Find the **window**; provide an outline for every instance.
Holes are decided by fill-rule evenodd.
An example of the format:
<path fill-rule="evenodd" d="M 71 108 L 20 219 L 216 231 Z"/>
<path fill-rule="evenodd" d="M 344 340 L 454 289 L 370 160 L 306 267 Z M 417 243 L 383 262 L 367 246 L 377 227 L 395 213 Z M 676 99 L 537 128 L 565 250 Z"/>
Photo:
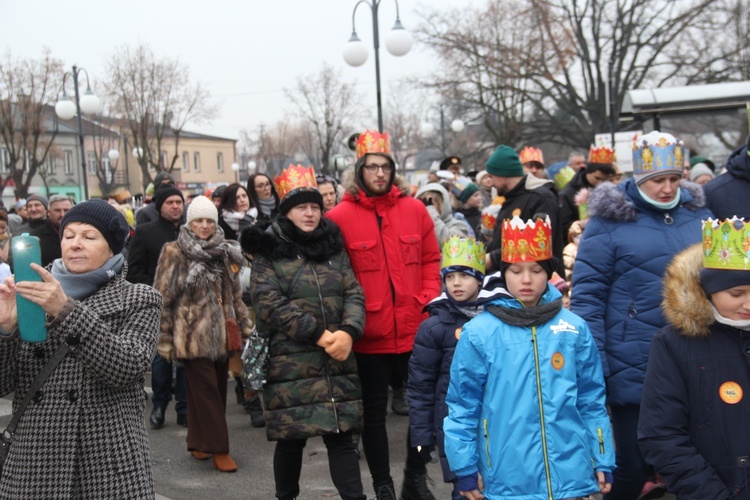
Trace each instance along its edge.
<path fill-rule="evenodd" d="M 10 155 L 7 149 L 0 149 L 0 171 L 4 174 L 8 173 L 10 169 Z"/>
<path fill-rule="evenodd" d="M 160 155 L 160 170 L 165 171 L 167 170 L 167 153 L 161 150 Z"/>
<path fill-rule="evenodd" d="M 195 152 L 193 156 L 194 156 L 194 171 L 196 172 L 200 172 L 200 154 L 199 152 Z"/>
<path fill-rule="evenodd" d="M 108 156 L 103 156 L 102 159 L 102 169 L 104 173 L 105 179 L 108 183 L 111 182 L 111 169 L 110 160 Z"/>
<path fill-rule="evenodd" d="M 223 155 L 220 151 L 218 154 L 217 152 L 217 170 L 220 174 L 224 172 Z"/>
<path fill-rule="evenodd" d="M 68 175 L 73 175 L 73 159 L 71 151 L 64 151 L 63 155 L 64 167 L 64 173 Z"/>
<path fill-rule="evenodd" d="M 45 167 L 48 175 L 56 175 L 57 171 L 57 162 L 55 158 L 48 154 L 46 159 L 45 162 L 46 163 Z"/>
<path fill-rule="evenodd" d="M 97 162 L 96 153 L 93 151 L 89 151 L 87 154 L 87 168 L 88 174 L 95 175 L 97 170 Z"/>
<path fill-rule="evenodd" d="M 189 153 L 187 152 L 183 152 L 182 155 L 182 164 L 183 162 L 182 168 L 183 172 L 189 172 L 189 167 L 190 169 L 189 162 Z"/>

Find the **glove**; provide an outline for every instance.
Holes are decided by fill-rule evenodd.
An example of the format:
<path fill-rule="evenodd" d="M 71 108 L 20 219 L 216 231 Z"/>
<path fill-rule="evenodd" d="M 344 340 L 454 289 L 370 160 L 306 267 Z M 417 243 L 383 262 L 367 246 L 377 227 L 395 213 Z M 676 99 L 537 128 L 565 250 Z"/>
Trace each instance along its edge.
<path fill-rule="evenodd" d="M 467 492 L 473 491 L 479 489 L 478 482 L 478 472 L 476 472 L 467 476 L 461 476 L 457 477 L 456 487 L 458 491 Z"/>
<path fill-rule="evenodd" d="M 417 450 L 420 456 L 424 461 L 426 463 L 438 463 L 438 458 L 434 451 L 434 444 L 432 445 L 417 446 Z"/>
<path fill-rule="evenodd" d="M 422 198 L 421 200 L 425 206 L 432 206 L 433 204 L 433 202 L 431 197 L 424 197 L 426 198 Z"/>

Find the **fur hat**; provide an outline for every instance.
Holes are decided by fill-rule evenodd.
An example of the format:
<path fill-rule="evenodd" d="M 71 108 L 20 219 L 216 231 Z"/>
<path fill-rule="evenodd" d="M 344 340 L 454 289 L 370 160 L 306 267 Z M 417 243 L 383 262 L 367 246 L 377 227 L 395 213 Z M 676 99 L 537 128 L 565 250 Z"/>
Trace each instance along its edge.
<path fill-rule="evenodd" d="M 115 255 L 120 253 L 124 247 L 126 239 L 129 233 L 129 227 L 125 218 L 119 211 L 107 202 L 101 199 L 92 199 L 78 204 L 72 207 L 64 216 L 61 222 L 60 228 L 61 234 L 67 224 L 74 222 L 85 223 L 94 226 L 102 235 Z"/>
<path fill-rule="evenodd" d="M 205 196 L 196 196 L 188 206 L 186 217 L 186 223 L 189 225 L 194 219 L 210 219 L 217 223 L 218 223 L 218 211 L 214 203 L 210 199 Z"/>
<path fill-rule="evenodd" d="M 524 174 L 523 168 L 518 155 L 513 148 L 505 145 L 500 145 L 492 154 L 486 162 L 486 171 L 493 175 L 501 177 L 522 177 Z"/>

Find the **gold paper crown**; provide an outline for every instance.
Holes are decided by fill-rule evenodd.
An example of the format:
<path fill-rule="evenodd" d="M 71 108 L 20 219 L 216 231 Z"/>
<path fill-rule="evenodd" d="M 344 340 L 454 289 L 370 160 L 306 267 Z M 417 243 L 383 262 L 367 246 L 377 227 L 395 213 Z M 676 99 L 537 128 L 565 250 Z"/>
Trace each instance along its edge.
<path fill-rule="evenodd" d="M 667 172 L 672 171 L 676 173 L 681 173 L 683 166 L 683 160 L 684 156 L 683 147 L 683 142 L 677 139 L 670 134 L 654 131 L 638 138 L 633 145 L 633 171 L 634 175 L 641 174 L 647 174 L 656 171 L 663 170 Z"/>
<path fill-rule="evenodd" d="M 543 155 L 542 150 L 528 146 L 519 151 L 519 157 L 521 164 L 533 161 L 544 165 Z"/>
<path fill-rule="evenodd" d="M 366 130 L 364 133 L 360 134 L 356 141 L 356 158 L 358 159 L 369 153 L 382 153 L 391 155 L 390 139 L 388 133 L 386 132 L 381 133 L 377 131 Z"/>
<path fill-rule="evenodd" d="M 552 249 L 551 240 L 552 232 L 549 216 L 544 221 L 540 218 L 524 222 L 515 214 L 512 219 L 505 219 L 502 224 L 502 261 L 507 263 L 530 262 L 548 260 L 552 258 Z"/>
<path fill-rule="evenodd" d="M 614 163 L 615 159 L 615 150 L 609 147 L 605 146 L 596 147 L 591 144 L 588 159 L 588 163 L 605 164 L 610 164 Z"/>
<path fill-rule="evenodd" d="M 312 166 L 304 167 L 301 165 L 291 165 L 279 175 L 274 178 L 275 187 L 280 200 L 282 200 L 293 191 L 303 189 L 317 189 L 317 184 L 314 170 Z"/>
<path fill-rule="evenodd" d="M 703 265 L 706 268 L 732 270 L 750 270 L 750 225 L 741 218 L 734 217 L 723 221 L 710 219 L 702 221 Z"/>
<path fill-rule="evenodd" d="M 444 243 L 442 250 L 442 259 L 441 270 L 451 266 L 461 266 L 473 269 L 483 274 L 485 273 L 485 248 L 483 243 L 477 241 L 471 237 L 466 237 L 452 236 L 449 240 Z"/>

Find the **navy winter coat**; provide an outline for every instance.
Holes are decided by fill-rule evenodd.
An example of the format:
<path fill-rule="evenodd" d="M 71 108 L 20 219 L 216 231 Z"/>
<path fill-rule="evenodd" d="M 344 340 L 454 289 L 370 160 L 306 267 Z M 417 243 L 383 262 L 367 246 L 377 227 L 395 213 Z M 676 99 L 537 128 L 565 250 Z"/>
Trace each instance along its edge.
<path fill-rule="evenodd" d="M 644 200 L 638 192 L 632 178 L 618 186 L 606 182 L 592 191 L 589 200 L 589 211 L 591 218 L 583 234 L 577 256 L 572 282 L 571 310 L 586 320 L 594 336 L 601 355 L 605 377 L 608 383 L 608 403 L 614 405 L 640 404 L 642 387 L 652 336 L 667 323 L 659 307 L 661 300 L 661 281 L 665 268 L 672 257 L 690 245 L 701 240 L 701 220 L 710 217 L 711 213 L 703 207 L 704 201 L 700 186 L 685 181 L 681 182 L 679 206 L 670 210 L 658 209 Z"/>
<path fill-rule="evenodd" d="M 750 156 L 746 153 L 749 149 L 745 146 L 734 151 L 728 159 L 725 173 L 717 177 L 704 186 L 704 190 L 706 197 L 706 205 L 716 217 L 722 220 L 733 216 L 744 217 L 746 221 L 750 220 Z"/>

